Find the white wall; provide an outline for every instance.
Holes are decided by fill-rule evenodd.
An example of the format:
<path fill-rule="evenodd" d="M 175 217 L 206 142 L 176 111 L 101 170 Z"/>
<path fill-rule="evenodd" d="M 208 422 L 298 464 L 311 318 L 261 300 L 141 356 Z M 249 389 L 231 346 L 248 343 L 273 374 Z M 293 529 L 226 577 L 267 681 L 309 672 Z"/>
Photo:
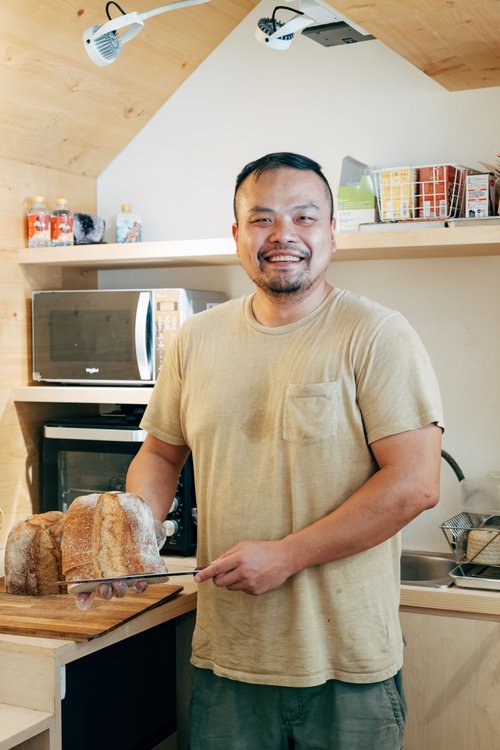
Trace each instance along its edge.
<path fill-rule="evenodd" d="M 335 191 L 343 158 L 347 153 L 373 166 L 445 162 L 457 162 L 478 168 L 480 160 L 492 164 L 500 144 L 497 137 L 500 114 L 499 88 L 449 93 L 377 41 L 328 49 L 300 35 L 286 53 L 272 52 L 256 42 L 253 35 L 257 18 L 271 14 L 273 3 L 262 2 L 210 56 L 98 179 L 98 213 L 109 221 L 122 202 L 131 202 L 144 221 L 143 240 L 224 237 L 230 235 L 232 194 L 236 174 L 247 161 L 275 150 L 291 150 L 304 153 L 320 161 Z M 329 279 L 334 283 L 368 295 L 401 310 L 417 328 L 431 354 L 443 392 L 447 427 L 443 447 L 457 459 L 467 476 L 478 476 L 500 467 L 500 399 L 497 374 L 500 370 L 500 348 L 498 338 L 500 257 L 393 261 L 333 262 Z M 100 284 L 161 285 L 221 288 L 234 297 L 251 289 L 238 267 L 223 269 L 174 269 L 142 275 L 135 271 L 120 278 L 112 272 L 102 273 Z M 447 549 L 438 524 L 459 510 L 459 487 L 450 469 L 443 464 L 442 500 L 437 508 L 413 522 L 404 533 L 407 548 Z"/>

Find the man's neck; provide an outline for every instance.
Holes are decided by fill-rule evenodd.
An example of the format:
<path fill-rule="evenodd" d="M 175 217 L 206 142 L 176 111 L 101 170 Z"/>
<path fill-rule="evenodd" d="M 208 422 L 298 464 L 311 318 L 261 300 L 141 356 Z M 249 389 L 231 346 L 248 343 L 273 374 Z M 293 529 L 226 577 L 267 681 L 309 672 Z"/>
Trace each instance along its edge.
<path fill-rule="evenodd" d="M 329 283 L 325 282 L 320 288 L 307 292 L 300 297 L 293 294 L 272 296 L 257 288 L 252 301 L 252 311 L 257 322 L 267 327 L 277 327 L 292 323 L 305 317 L 314 310 L 321 305 L 332 289 Z"/>

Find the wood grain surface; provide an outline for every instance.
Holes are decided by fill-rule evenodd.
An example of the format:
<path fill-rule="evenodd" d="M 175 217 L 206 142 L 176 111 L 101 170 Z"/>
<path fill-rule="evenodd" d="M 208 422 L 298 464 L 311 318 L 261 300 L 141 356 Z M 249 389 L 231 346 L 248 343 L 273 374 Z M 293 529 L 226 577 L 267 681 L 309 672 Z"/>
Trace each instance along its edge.
<path fill-rule="evenodd" d="M 66 594 L 43 596 L 21 596 L 5 593 L 4 579 L 0 579 L 0 633 L 59 638 L 80 641 L 88 640 L 102 635 L 144 612 L 160 605 L 173 597 L 182 590 L 182 586 L 165 583 L 150 585 L 144 593 L 140 594 L 130 590 L 124 598 L 107 601 L 95 598 L 90 608 L 84 611 L 77 608 L 74 596 Z"/>
<path fill-rule="evenodd" d="M 500 23 L 500 3 L 487 0 L 431 0 L 417 3 L 412 0 L 372 0 L 366 3 L 355 0 L 337 0 L 333 4 L 336 10 L 372 34 L 381 42 L 447 89 L 453 91 L 496 86 L 500 85 L 500 43 L 497 31 Z"/>
<path fill-rule="evenodd" d="M 147 19 L 143 30 L 124 51 L 119 60 L 103 69 L 91 62 L 84 49 L 82 37 L 85 28 L 106 23 L 104 3 L 99 0 L 88 0 L 84 3 L 55 0 L 43 5 L 32 0 L 16 0 L 15 3 L 0 2 L 0 26 L 2 30 L 2 63 L 0 67 L 0 157 L 77 175 L 98 176 L 196 69 L 239 23 L 259 0 L 217 0 Z M 144 11 L 156 5 L 144 0 L 135 6 L 131 2 L 125 11 Z M 120 17 L 115 6 L 111 11 L 112 17 Z M 65 193 L 75 207 L 71 193 Z"/>

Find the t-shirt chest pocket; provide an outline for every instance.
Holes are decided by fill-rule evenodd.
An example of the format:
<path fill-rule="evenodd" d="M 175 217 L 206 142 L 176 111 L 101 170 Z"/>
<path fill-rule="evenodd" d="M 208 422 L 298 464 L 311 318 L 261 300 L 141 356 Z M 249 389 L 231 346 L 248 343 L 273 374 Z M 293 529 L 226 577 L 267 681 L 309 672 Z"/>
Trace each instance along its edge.
<path fill-rule="evenodd" d="M 286 388 L 282 429 L 282 437 L 287 441 L 304 444 L 322 441 L 330 438 L 336 433 L 339 395 L 339 381 L 331 381 L 329 382 L 300 385 L 288 384 Z"/>

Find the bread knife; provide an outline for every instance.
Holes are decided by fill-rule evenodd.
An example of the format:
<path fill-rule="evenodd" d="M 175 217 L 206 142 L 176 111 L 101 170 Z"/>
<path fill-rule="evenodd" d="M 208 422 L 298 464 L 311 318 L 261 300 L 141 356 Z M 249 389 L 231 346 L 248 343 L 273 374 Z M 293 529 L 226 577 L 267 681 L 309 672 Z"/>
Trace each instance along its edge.
<path fill-rule="evenodd" d="M 191 570 L 156 573 L 144 573 L 121 575 L 103 578 L 79 579 L 59 581 L 55 584 L 58 586 L 71 586 L 81 584 L 102 584 L 111 583 L 115 581 L 129 581 L 149 579 L 166 579 L 174 576 L 189 575 L 196 575 L 202 568 L 196 568 Z"/>

